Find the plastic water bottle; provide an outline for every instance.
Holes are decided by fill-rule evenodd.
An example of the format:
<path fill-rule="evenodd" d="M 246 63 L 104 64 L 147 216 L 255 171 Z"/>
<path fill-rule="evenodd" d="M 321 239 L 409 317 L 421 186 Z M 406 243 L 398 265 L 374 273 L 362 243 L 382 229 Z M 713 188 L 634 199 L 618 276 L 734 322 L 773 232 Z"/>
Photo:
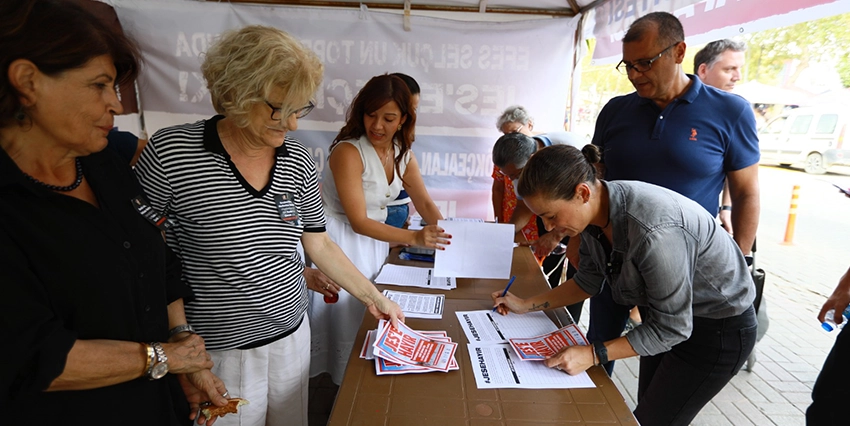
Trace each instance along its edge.
<path fill-rule="evenodd" d="M 825 321 L 821 324 L 822 328 L 829 332 L 830 332 L 836 329 L 842 329 L 849 320 L 850 322 L 850 305 L 843 312 L 844 319 L 840 324 L 836 324 L 835 319 L 835 310 L 831 309 L 825 313 Z"/>

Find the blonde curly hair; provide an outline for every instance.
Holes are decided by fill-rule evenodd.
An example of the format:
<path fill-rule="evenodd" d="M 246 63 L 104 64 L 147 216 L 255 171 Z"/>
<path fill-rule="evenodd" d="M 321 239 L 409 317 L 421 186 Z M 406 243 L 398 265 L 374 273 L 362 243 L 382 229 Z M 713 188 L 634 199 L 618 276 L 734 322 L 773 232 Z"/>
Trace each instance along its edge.
<path fill-rule="evenodd" d="M 322 81 L 323 65 L 315 54 L 292 36 L 276 28 L 254 25 L 224 33 L 207 51 L 201 69 L 210 92 L 214 108 L 217 112 L 230 118 L 238 127 L 247 127 L 249 120 L 249 113 L 254 104 L 267 102 L 267 98 L 275 87 L 280 89 L 283 97 L 281 109 L 285 111 L 294 111 L 308 103 Z"/>

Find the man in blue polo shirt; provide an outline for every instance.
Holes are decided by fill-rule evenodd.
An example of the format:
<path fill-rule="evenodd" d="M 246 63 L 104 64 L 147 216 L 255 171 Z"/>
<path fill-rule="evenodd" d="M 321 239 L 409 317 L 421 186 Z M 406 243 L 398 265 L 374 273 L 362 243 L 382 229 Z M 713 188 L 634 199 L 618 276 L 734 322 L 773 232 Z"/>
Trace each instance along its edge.
<path fill-rule="evenodd" d="M 666 12 L 653 12 L 633 22 L 623 40 L 623 58 L 616 68 L 629 79 L 637 91 L 613 99 L 600 111 L 592 143 L 600 147 L 602 154 L 601 172 L 606 180 L 638 180 L 666 187 L 696 201 L 713 215 L 717 215 L 719 195 L 727 178 L 734 208 L 731 219 L 736 243 L 745 255 L 750 255 L 758 224 L 759 205 L 758 169 L 759 151 L 755 120 L 751 107 L 744 99 L 703 84 L 696 76 L 685 73 L 681 65 L 686 49 L 682 25 L 676 17 Z M 592 341 L 607 341 L 618 337 L 623 329 L 631 306 L 623 306 L 614 302 L 606 286 L 601 293 L 591 298 L 590 323 L 588 338 Z M 614 367 L 611 362 L 606 368 L 610 375 Z"/>

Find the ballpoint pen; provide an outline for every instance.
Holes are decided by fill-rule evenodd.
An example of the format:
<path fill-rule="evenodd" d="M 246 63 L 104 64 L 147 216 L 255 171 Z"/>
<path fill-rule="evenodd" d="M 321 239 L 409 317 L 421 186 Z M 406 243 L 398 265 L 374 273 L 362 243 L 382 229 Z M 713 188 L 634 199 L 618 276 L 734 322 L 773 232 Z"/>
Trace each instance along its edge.
<path fill-rule="evenodd" d="M 503 292 L 500 297 L 505 297 L 511 286 L 515 280 L 516 276 L 512 276 L 509 281 L 504 291 Z M 495 312 L 497 308 L 498 307 L 494 307 L 491 312 Z"/>

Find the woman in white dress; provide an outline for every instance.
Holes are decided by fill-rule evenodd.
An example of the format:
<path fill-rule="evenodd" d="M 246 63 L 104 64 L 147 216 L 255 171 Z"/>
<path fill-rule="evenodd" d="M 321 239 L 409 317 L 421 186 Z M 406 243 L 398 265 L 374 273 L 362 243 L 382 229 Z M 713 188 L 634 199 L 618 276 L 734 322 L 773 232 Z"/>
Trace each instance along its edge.
<path fill-rule="evenodd" d="M 323 179 L 322 194 L 329 235 L 367 278 L 374 280 L 387 256 L 390 242 L 439 249 L 452 237 L 435 223 L 443 217 L 426 190 L 416 159 L 410 150 L 416 118 L 415 109 L 411 107 L 411 94 L 403 80 L 393 75 L 380 75 L 372 78 L 355 97 L 347 115 L 347 120 L 331 146 L 327 170 Z M 338 302 L 326 305 L 321 294 L 311 293 L 310 310 L 312 329 L 311 377 L 329 371 L 335 384 L 340 382 L 365 309 L 346 292 L 340 292 Z M 429 225 L 418 231 L 402 229 L 385 224 L 387 203 L 396 199 L 402 188 L 408 192 L 416 209 Z"/>

